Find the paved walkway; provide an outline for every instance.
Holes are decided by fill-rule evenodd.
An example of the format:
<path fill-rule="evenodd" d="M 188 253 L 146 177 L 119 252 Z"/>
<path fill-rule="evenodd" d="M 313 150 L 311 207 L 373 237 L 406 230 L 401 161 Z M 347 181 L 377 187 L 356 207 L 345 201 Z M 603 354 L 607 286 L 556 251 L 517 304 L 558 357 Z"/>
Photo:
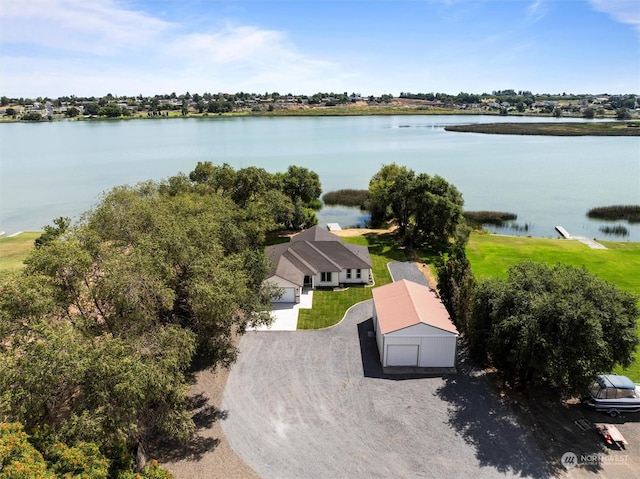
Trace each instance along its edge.
<path fill-rule="evenodd" d="M 571 235 L 566 229 L 561 226 L 555 226 L 556 230 L 566 239 L 571 240 L 576 240 L 588 246 L 593 249 L 607 249 L 605 246 L 588 237 Z"/>
<path fill-rule="evenodd" d="M 273 323 L 269 326 L 261 326 L 253 330 L 256 331 L 295 331 L 297 327 L 299 309 L 312 309 L 313 294 L 313 290 L 304 290 L 302 294 L 300 303 L 273 303 L 273 309 L 271 314 L 274 319 Z"/>

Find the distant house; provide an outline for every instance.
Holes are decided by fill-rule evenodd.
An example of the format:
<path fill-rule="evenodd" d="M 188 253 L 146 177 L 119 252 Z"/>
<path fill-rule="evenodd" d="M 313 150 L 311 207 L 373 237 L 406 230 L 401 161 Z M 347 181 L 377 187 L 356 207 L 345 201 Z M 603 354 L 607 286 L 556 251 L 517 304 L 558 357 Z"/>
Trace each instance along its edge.
<path fill-rule="evenodd" d="M 402 280 L 375 288 L 372 292 L 374 301 L 373 318 L 377 344 L 383 368 L 396 367 L 406 367 L 451 369 L 455 367 L 458 332 L 441 300 L 429 287 L 406 280 Z"/>
<path fill-rule="evenodd" d="M 266 280 L 282 288 L 284 293 L 281 298 L 273 300 L 279 302 L 299 302 L 302 289 L 306 287 L 314 289 L 320 287 L 329 287 L 334 288 L 339 286 L 373 284 L 372 265 L 368 248 L 363 246 L 345 243 L 336 235 L 317 225 L 296 235 L 287 243 L 270 246 L 266 248 L 266 253 L 273 266 L 269 276 Z"/>

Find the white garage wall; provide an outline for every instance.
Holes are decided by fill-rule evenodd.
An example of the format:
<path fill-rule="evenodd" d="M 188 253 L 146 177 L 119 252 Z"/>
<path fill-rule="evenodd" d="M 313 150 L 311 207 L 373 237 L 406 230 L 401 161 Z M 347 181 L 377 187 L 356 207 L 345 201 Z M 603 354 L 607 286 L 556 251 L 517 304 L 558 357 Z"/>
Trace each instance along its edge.
<path fill-rule="evenodd" d="M 455 361 L 457 337 L 450 333 L 443 332 L 445 335 L 429 336 L 400 336 L 397 331 L 384 336 L 383 341 L 383 353 L 387 352 L 389 345 L 419 345 L 419 356 L 418 367 L 451 367 L 455 366 Z M 383 367 L 389 366 L 386 354 L 382 359 Z"/>
<path fill-rule="evenodd" d="M 419 365 L 425 367 L 455 367 L 456 345 L 457 338 L 454 335 L 447 338 L 443 337 L 425 337 L 421 338 L 420 349 L 420 356 Z"/>

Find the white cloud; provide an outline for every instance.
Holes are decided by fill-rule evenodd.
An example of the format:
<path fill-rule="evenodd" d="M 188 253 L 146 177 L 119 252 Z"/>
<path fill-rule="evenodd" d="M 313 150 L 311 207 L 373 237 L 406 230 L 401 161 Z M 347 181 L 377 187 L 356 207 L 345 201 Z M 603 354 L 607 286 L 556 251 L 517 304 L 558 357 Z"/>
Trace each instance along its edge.
<path fill-rule="evenodd" d="M 188 25 L 168 22 L 139 11 L 130 10 L 113 0 L 29 0 L 3 4 L 0 14 L 0 23 L 5 26 L 0 33 L 3 50 L 1 82 L 3 93 L 12 96 L 54 96 L 70 94 L 86 95 L 156 93 L 175 91 L 278 91 L 288 89 L 303 93 L 307 87 L 310 93 L 316 91 L 319 77 L 329 85 L 345 75 L 338 63 L 305 55 L 289 42 L 284 32 L 245 25 L 223 24 L 217 29 L 187 32 Z"/>
<path fill-rule="evenodd" d="M 160 38 L 165 33 L 172 28 L 172 24 L 139 12 L 125 9 L 112 0 L 93 0 L 89 2 L 82 0 L 27 0 L 18 2 L 3 2 L 3 7 L 0 11 L 0 20 L 3 26 L 0 37 L 3 43 L 24 44 L 70 52 L 82 52 L 102 55 L 119 53 L 123 49 L 141 49 Z"/>
<path fill-rule="evenodd" d="M 640 33 L 640 2 L 637 0 L 587 0 L 594 10 L 605 13 L 612 17 L 617 22 L 634 26 L 636 30 Z"/>

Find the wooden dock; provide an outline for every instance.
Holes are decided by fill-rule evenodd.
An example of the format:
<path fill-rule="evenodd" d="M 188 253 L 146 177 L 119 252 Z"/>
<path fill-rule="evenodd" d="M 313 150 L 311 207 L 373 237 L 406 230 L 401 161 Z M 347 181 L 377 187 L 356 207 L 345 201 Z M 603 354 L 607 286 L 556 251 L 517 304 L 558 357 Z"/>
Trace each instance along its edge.
<path fill-rule="evenodd" d="M 562 236 L 566 239 L 573 239 L 573 237 L 571 235 L 564 227 L 560 226 L 555 226 L 556 231 Z"/>
<path fill-rule="evenodd" d="M 568 240 L 577 240 L 593 249 L 607 249 L 605 246 L 590 238 L 582 236 L 574 236 L 569 233 L 564 227 L 560 226 L 555 226 L 556 231 L 563 237 Z"/>

